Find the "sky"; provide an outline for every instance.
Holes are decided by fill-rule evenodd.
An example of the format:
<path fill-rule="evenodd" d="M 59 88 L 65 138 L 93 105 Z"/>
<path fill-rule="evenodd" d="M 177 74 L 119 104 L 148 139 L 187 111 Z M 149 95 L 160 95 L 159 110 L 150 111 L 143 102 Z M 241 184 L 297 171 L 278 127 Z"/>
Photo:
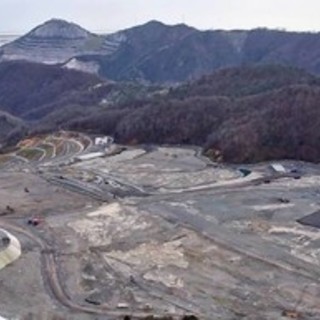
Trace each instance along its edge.
<path fill-rule="evenodd" d="M 320 21 L 319 17 L 320 7 L 320 0 L 0 0 L 0 33 L 11 34 L 21 34 L 30 30 L 34 27 L 52 18 L 59 18 L 74 22 L 91 31 L 105 33 L 112 32 L 146 22 L 150 20 L 158 20 L 168 24 L 174 24 L 183 22 L 199 29 L 249 29 L 259 27 L 263 27 L 301 31 L 320 31 Z"/>

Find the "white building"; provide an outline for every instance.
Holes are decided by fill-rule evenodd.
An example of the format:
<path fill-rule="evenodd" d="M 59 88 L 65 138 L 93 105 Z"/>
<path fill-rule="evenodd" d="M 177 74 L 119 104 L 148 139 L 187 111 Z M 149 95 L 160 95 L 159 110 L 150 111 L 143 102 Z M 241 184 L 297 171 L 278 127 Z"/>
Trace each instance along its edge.
<path fill-rule="evenodd" d="M 106 137 L 96 137 L 95 140 L 95 145 L 100 146 L 105 146 L 113 143 L 114 139 L 113 138 L 109 136 L 104 136 Z"/>
<path fill-rule="evenodd" d="M 280 173 L 285 173 L 286 171 L 285 167 L 282 164 L 276 163 L 272 164 L 271 165 L 272 168 L 275 172 Z"/>

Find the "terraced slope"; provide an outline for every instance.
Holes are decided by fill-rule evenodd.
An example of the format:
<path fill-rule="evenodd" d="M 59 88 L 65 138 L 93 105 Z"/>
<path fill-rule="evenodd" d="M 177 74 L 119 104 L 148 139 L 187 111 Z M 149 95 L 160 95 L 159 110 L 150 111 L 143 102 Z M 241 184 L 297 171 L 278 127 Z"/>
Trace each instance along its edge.
<path fill-rule="evenodd" d="M 64 163 L 69 161 L 78 155 L 86 152 L 91 147 L 92 143 L 91 139 L 87 136 L 77 133 L 62 131 L 54 133 L 56 134 L 37 136 L 22 140 L 12 152 L 0 155 L 0 169 L 22 164 L 50 164 L 54 163 L 57 164 Z"/>
<path fill-rule="evenodd" d="M 83 152 L 87 148 L 91 145 L 91 140 L 85 136 L 75 133 L 61 131 L 53 135 L 41 136 L 28 139 L 22 141 L 18 144 L 19 150 L 16 154 L 22 156 L 28 161 L 41 161 L 58 160 L 64 158 L 71 158 L 79 153 Z"/>
<path fill-rule="evenodd" d="M 74 57 L 80 55 L 96 53 L 100 53 L 106 55 L 111 52 L 110 45 L 106 45 L 104 37 L 93 34 L 75 24 L 61 20 L 53 19 L 37 27 L 24 36 L 2 47 L 2 55 L 1 60 L 24 60 L 53 64 L 65 62 Z"/>

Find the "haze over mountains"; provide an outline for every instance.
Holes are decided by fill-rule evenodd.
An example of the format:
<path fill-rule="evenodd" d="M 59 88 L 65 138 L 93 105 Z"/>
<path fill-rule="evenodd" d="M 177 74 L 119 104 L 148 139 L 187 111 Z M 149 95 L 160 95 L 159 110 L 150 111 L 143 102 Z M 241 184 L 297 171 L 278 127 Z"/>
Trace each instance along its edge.
<path fill-rule="evenodd" d="M 17 38 L 19 37 L 16 35 L 10 35 L 6 34 L 4 35 L 0 34 L 0 46 L 2 46 L 7 43 L 14 41 Z"/>
<path fill-rule="evenodd" d="M 95 35 L 74 24 L 59 20 L 51 20 L 36 28 L 26 35 L 1 48 L 0 79 L 0 115 L 1 125 L 0 144 L 12 145 L 22 137 L 63 129 L 113 135 L 118 142 L 129 144 L 143 143 L 194 144 L 203 146 L 206 153 L 216 160 L 232 162 L 249 162 L 287 158 L 320 162 L 320 137 L 318 129 L 320 125 L 320 79 L 317 75 L 320 71 L 320 33 L 298 33 L 260 29 L 249 31 L 200 31 L 185 25 L 167 26 L 157 21 L 109 35 Z"/>
<path fill-rule="evenodd" d="M 178 82 L 193 79 L 221 68 L 233 66 L 265 64 L 281 64 L 303 68 L 312 73 L 320 74 L 320 33 L 305 33 L 287 32 L 278 30 L 258 29 L 246 31 L 225 31 L 221 30 L 201 31 L 183 24 L 173 26 L 169 26 L 157 21 L 151 21 L 143 25 L 121 31 L 108 35 L 97 35 L 85 30 L 78 25 L 64 21 L 53 19 L 37 27 L 22 37 L 0 48 L 0 60 L 6 60 L 21 59 L 36 62 L 53 64 L 62 63 L 68 67 L 96 73 L 105 78 L 119 81 L 128 80 L 138 80 L 150 83 L 167 83 Z"/>

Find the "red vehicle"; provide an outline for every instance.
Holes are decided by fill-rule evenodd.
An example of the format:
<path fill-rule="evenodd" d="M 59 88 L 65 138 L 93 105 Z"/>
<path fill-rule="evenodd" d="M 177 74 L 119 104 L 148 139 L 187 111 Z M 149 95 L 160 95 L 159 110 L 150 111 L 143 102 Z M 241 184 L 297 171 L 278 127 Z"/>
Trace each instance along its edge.
<path fill-rule="evenodd" d="M 28 219 L 28 224 L 34 226 L 35 226 L 39 225 L 42 221 L 42 219 L 38 217 L 32 217 Z"/>

